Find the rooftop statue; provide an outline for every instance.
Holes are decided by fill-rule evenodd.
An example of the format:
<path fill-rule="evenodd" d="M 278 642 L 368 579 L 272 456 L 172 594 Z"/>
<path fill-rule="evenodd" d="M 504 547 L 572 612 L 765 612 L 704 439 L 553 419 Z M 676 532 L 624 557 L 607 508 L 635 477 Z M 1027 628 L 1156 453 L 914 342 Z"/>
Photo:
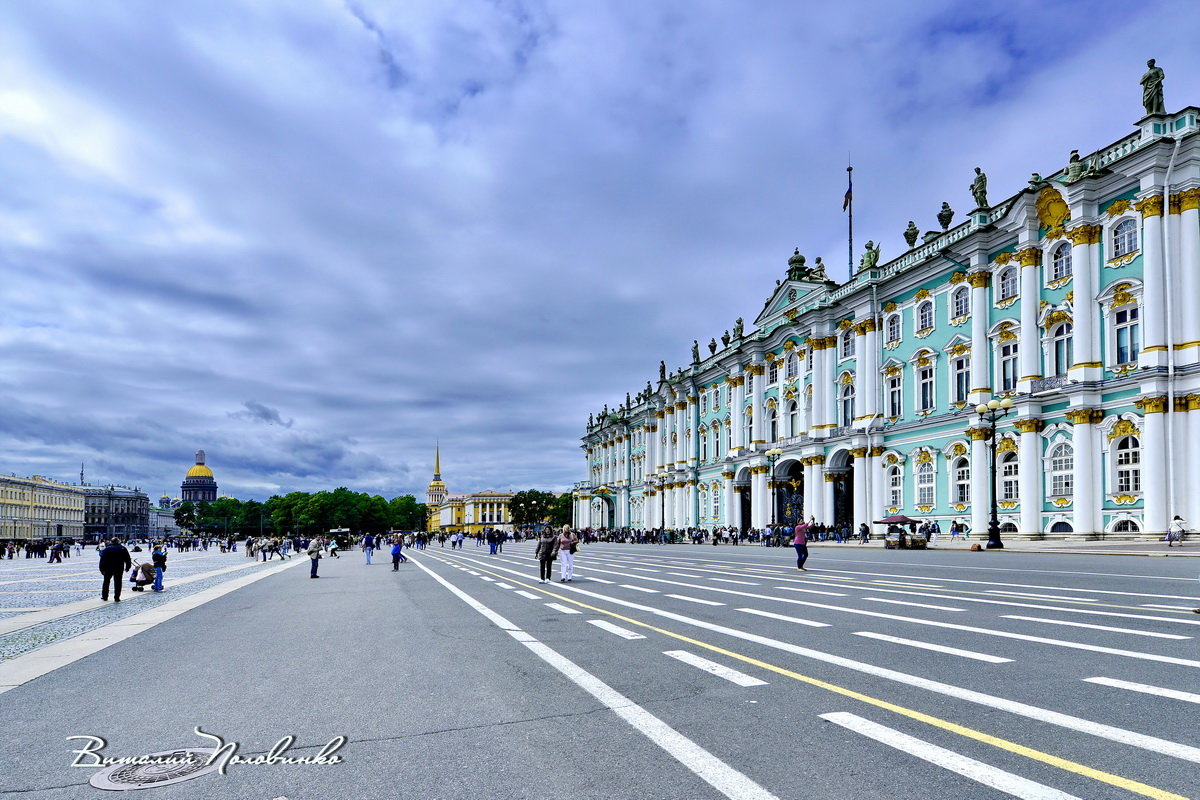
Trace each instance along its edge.
<path fill-rule="evenodd" d="M 820 256 L 818 256 L 814 266 L 810 272 L 810 279 L 818 281 L 828 281 L 829 279 L 827 275 L 825 266 Z"/>
<path fill-rule="evenodd" d="M 659 370 L 659 378 L 660 382 L 666 382 L 666 370 L 665 361 L 660 361 Z"/>
<path fill-rule="evenodd" d="M 1165 114 L 1163 87 L 1165 72 L 1156 66 L 1155 58 L 1147 61 L 1148 70 L 1142 77 L 1140 82 L 1143 88 L 1143 102 L 1146 115 Z"/>
<path fill-rule="evenodd" d="M 866 245 L 865 251 L 860 261 L 860 271 L 865 270 L 873 269 L 878 263 L 880 255 L 880 246 L 875 244 L 873 241 L 868 241 Z"/>
<path fill-rule="evenodd" d="M 733 338 L 738 339 L 742 338 L 744 333 L 744 323 L 743 318 L 739 317 L 735 322 L 733 330 Z"/>
<path fill-rule="evenodd" d="M 936 216 L 943 231 L 947 230 L 953 217 L 954 213 L 953 209 L 949 206 L 948 202 L 943 202 L 942 207 Z"/>
<path fill-rule="evenodd" d="M 977 208 L 983 209 L 988 207 L 987 200 L 987 176 L 982 171 L 980 167 L 976 167 L 975 170 L 976 175 L 970 187 L 970 190 L 972 194 Z"/>
<path fill-rule="evenodd" d="M 698 341 L 694 339 L 692 347 L 692 363 L 696 364 L 700 363 L 700 354 Z"/>
<path fill-rule="evenodd" d="M 1071 150 L 1067 170 L 1067 182 L 1073 182 L 1081 178 L 1085 170 L 1086 165 L 1080 158 L 1078 150 Z"/>
<path fill-rule="evenodd" d="M 710 353 L 715 355 L 715 353 L 717 350 L 717 343 L 715 338 L 712 338 L 708 346 Z"/>
<path fill-rule="evenodd" d="M 919 230 L 913 221 L 910 220 L 903 234 L 909 248 L 913 248 L 920 234 Z"/>

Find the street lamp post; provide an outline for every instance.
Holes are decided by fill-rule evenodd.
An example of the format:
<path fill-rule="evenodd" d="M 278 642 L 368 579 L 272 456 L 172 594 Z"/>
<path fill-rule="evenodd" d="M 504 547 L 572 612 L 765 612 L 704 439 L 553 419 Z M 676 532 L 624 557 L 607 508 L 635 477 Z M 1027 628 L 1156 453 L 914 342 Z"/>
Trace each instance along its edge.
<path fill-rule="evenodd" d="M 997 439 L 996 434 L 998 422 L 1010 414 L 1013 404 L 1012 399 L 1007 397 L 1001 400 L 993 398 L 985 403 L 978 404 L 975 410 L 979 417 L 980 424 L 986 427 L 990 458 L 990 517 L 989 521 L 987 549 L 1003 549 L 1000 532 L 1000 523 L 998 517 L 997 474 Z"/>
<path fill-rule="evenodd" d="M 775 465 L 784 452 L 779 448 L 774 448 L 765 452 L 764 454 L 768 461 L 769 470 L 768 473 L 768 486 L 769 490 L 768 495 L 770 499 L 771 508 L 770 513 L 770 525 L 774 527 L 776 519 L 776 511 L 777 505 L 775 491 L 776 491 L 774 469 Z"/>

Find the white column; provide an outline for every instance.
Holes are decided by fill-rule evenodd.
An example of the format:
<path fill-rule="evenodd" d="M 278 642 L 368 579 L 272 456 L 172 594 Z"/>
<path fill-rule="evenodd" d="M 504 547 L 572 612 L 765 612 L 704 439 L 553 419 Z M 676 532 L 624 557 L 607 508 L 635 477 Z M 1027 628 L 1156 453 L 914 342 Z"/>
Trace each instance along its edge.
<path fill-rule="evenodd" d="M 1020 433 L 1020 440 L 1018 454 L 1019 466 L 1020 520 L 1019 530 L 1022 535 L 1030 535 L 1042 533 L 1043 488 L 1042 479 L 1044 470 L 1042 440 L 1039 432 L 1042 428 L 1041 420 L 1037 419 L 1018 420 L 1016 426 Z"/>
<path fill-rule="evenodd" d="M 856 328 L 856 344 L 858 348 L 858 362 L 860 366 L 857 372 L 860 415 L 869 416 L 879 413 L 879 392 L 880 370 L 877 336 L 878 336 L 877 326 L 874 319 L 868 319 Z"/>
<path fill-rule="evenodd" d="M 675 514 L 675 526 L 678 528 L 686 527 L 688 523 L 688 516 L 687 509 L 689 488 L 685 481 L 680 481 L 675 493 L 675 501 L 676 505 Z"/>
<path fill-rule="evenodd" d="M 688 481 L 685 518 L 687 527 L 693 527 L 698 526 L 699 522 L 697 513 L 698 491 L 698 482 L 695 478 Z"/>
<path fill-rule="evenodd" d="M 1176 355 L 1179 364 L 1190 364 L 1200 360 L 1200 315 L 1195 312 L 1200 306 L 1200 189 L 1193 189 L 1181 193 L 1181 213 L 1172 220 L 1172 231 L 1177 231 L 1179 259 L 1173 263 L 1173 279 L 1178 275 L 1179 282 L 1176 288 L 1176 318 L 1179 332 L 1175 343 L 1183 347 Z M 1189 516 L 1188 523 L 1193 524 Z"/>
<path fill-rule="evenodd" d="M 1094 301 L 1097 289 L 1097 277 L 1100 266 L 1096 263 L 1098 250 L 1096 246 L 1102 229 L 1100 225 L 1081 225 L 1066 232 L 1072 244 L 1073 338 L 1073 356 L 1075 364 L 1070 373 L 1072 380 L 1091 380 L 1100 378 L 1102 363 L 1100 340 L 1100 320 L 1099 307 Z"/>
<path fill-rule="evenodd" d="M 887 489 L 886 476 L 882 468 L 881 457 L 886 448 L 880 446 L 871 449 L 868 459 L 868 467 L 870 471 L 871 505 L 869 512 L 869 517 L 865 520 L 871 528 L 872 532 L 882 532 L 881 528 L 877 529 L 872 520 L 886 516 Z"/>
<path fill-rule="evenodd" d="M 990 455 L 989 442 L 982 438 L 983 428 L 970 429 L 971 441 L 971 531 L 975 536 L 986 535 L 990 513 Z"/>
<path fill-rule="evenodd" d="M 734 449 L 747 447 L 744 434 L 744 417 L 745 393 L 744 376 L 739 376 L 735 378 L 732 392 L 733 400 L 730 412 L 732 428 L 732 441 Z"/>
<path fill-rule="evenodd" d="M 1153 213 L 1155 205 L 1151 202 L 1142 205 L 1143 217 L 1142 242 L 1143 266 L 1142 272 L 1143 292 L 1141 307 L 1151 313 L 1143 313 L 1139 319 L 1142 335 L 1142 350 L 1138 362 L 1141 367 L 1166 365 L 1166 314 L 1157 311 L 1166 308 L 1166 290 L 1163 273 L 1163 262 L 1161 200 L 1159 197 L 1158 213 Z M 1156 199 L 1151 196 L 1148 201 Z"/>
<path fill-rule="evenodd" d="M 1089 535 L 1098 531 L 1100 499 L 1099 451 L 1097 446 L 1095 422 L 1102 418 L 1102 413 L 1092 409 L 1074 409 L 1067 415 L 1073 424 L 1074 467 L 1073 526 L 1075 535 Z"/>
<path fill-rule="evenodd" d="M 690 465 L 695 466 L 698 464 L 699 429 L 698 424 L 698 404 L 695 398 L 689 396 L 687 401 L 688 405 L 685 411 L 687 423 L 687 429 L 692 433 L 688 440 L 691 444 L 687 454 L 687 460 Z"/>
<path fill-rule="evenodd" d="M 852 530 L 856 531 L 859 523 L 870 522 L 870 499 L 868 495 L 868 485 L 867 476 L 871 465 L 866 457 L 868 450 L 864 448 L 859 448 L 850 452 L 854 459 L 852 463 L 853 473 L 853 513 Z"/>
<path fill-rule="evenodd" d="M 753 411 L 751 430 L 751 444 L 759 444 L 765 442 L 765 434 L 764 421 L 765 413 L 763 407 L 764 398 L 765 368 L 762 364 L 751 365 L 751 399 Z"/>
<path fill-rule="evenodd" d="M 807 345 L 812 354 L 812 369 L 811 373 L 812 401 L 811 416 L 808 422 L 810 435 L 820 435 L 826 422 L 825 415 L 825 401 L 827 390 L 824 380 L 824 363 L 826 355 L 823 337 L 810 337 L 807 341 Z"/>
<path fill-rule="evenodd" d="M 829 479 L 830 475 L 826 475 L 822 469 L 822 479 L 821 486 L 822 504 L 821 515 L 818 515 L 817 520 L 827 525 L 833 523 L 834 495 L 834 482 Z"/>
<path fill-rule="evenodd" d="M 723 484 L 723 490 L 722 517 L 717 523 L 722 526 L 729 525 L 733 525 L 734 512 L 736 496 L 733 487 L 733 472 L 726 472 L 722 474 Z"/>
<path fill-rule="evenodd" d="M 988 332 L 990 313 L 990 291 L 991 273 L 985 271 L 968 274 L 968 281 L 971 286 L 971 322 L 972 328 L 971 391 L 970 403 L 975 404 L 984 402 L 992 396 L 992 381 L 991 350 Z"/>
<path fill-rule="evenodd" d="M 1188 413 L 1174 415 L 1177 421 L 1186 418 L 1186 435 L 1182 437 L 1177 433 L 1175 441 L 1195 441 L 1195 437 L 1200 435 L 1200 395 L 1190 393 L 1187 397 Z M 1195 530 L 1200 524 L 1200 491 L 1192 490 L 1181 493 L 1176 497 L 1184 510 L 1176 512 L 1185 518 L 1190 528 Z M 1187 465 L 1185 474 L 1186 486 L 1195 487 L 1200 484 L 1200 447 L 1191 446 L 1184 449 L 1183 457 Z"/>
<path fill-rule="evenodd" d="M 1166 453 L 1165 410 L 1166 398 L 1149 397 L 1143 403 L 1145 411 L 1142 423 L 1141 450 L 1143 505 L 1143 532 L 1163 536 L 1167 528 L 1167 481 L 1166 458 L 1161 455 Z"/>
<path fill-rule="evenodd" d="M 836 412 L 836 405 L 838 401 L 838 388 L 835 382 L 837 336 L 825 337 L 822 364 L 822 381 L 824 388 L 824 401 L 823 405 L 824 423 L 828 428 L 836 427 L 838 423 L 838 416 Z"/>
<path fill-rule="evenodd" d="M 689 457 L 688 436 L 688 420 L 686 399 L 680 395 L 676 403 L 676 423 L 678 431 L 677 450 L 676 455 L 677 469 L 686 467 Z"/>
<path fill-rule="evenodd" d="M 1040 293 L 1039 289 L 1041 252 L 1039 248 L 1031 247 L 1017 253 L 1021 264 L 1020 271 L 1021 293 L 1020 322 L 1021 326 L 1018 359 L 1020 372 L 1018 390 L 1025 392 L 1030 391 L 1030 382 L 1042 378 L 1041 360 L 1042 356 L 1040 330 L 1038 324 Z"/>
<path fill-rule="evenodd" d="M 767 473 L 760 468 L 752 468 L 751 480 L 752 484 L 751 505 L 751 526 L 757 529 L 761 529 L 767 524 L 765 512 L 766 505 L 765 500 L 767 493 Z"/>
<path fill-rule="evenodd" d="M 616 502 L 617 504 L 615 516 L 615 527 L 619 528 L 630 526 L 629 513 L 629 491 L 627 487 L 622 486 L 618 492 Z"/>
<path fill-rule="evenodd" d="M 810 516 L 815 514 L 816 500 L 816 482 L 820 479 L 817 469 L 808 458 L 802 459 L 803 489 L 802 495 L 803 499 L 803 519 L 806 523 Z"/>
<path fill-rule="evenodd" d="M 738 487 L 741 491 L 733 490 L 733 501 L 729 508 L 728 520 L 731 526 L 740 531 L 743 525 L 741 496 L 743 491 L 745 491 L 745 487 Z"/>

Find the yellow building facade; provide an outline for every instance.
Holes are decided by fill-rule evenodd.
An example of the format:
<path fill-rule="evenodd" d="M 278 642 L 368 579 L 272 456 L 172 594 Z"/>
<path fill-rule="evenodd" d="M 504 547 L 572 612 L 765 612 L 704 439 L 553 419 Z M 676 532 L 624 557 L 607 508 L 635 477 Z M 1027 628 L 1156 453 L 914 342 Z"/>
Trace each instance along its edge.
<path fill-rule="evenodd" d="M 435 453 L 434 476 L 427 488 L 426 501 L 428 511 L 427 530 L 434 532 L 463 532 L 469 534 L 477 534 L 489 529 L 512 531 L 513 527 L 509 506 L 513 493 L 487 491 L 463 495 L 450 495 L 442 478 L 440 468 L 440 447 Z"/>
<path fill-rule="evenodd" d="M 84 531 L 85 505 L 85 491 L 83 487 L 63 483 L 41 476 L 26 477 L 0 476 L 0 539 L 46 539 L 62 537 L 82 539 Z"/>

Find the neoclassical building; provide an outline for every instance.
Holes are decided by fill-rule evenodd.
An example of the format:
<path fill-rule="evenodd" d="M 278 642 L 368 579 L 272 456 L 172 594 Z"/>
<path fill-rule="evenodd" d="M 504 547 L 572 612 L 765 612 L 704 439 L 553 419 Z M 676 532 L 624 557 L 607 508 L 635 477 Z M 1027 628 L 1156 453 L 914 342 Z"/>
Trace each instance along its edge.
<path fill-rule="evenodd" d="M 433 532 L 461 532 L 475 534 L 491 529 L 511 532 L 513 528 L 509 502 L 513 497 L 512 493 L 488 491 L 462 495 L 450 495 L 440 472 L 440 447 L 435 450 L 434 476 L 427 488 L 426 501 L 428 513 L 427 530 Z"/>
<path fill-rule="evenodd" d="M 944 206 L 940 229 L 921 236 L 910 222 L 907 252 L 885 263 L 870 246 L 855 277 L 839 286 L 797 252 L 749 331 L 739 325 L 704 357 L 694 347 L 692 364 L 652 383 L 617 408 L 590 419 L 582 443 L 589 478 L 575 486 L 575 523 L 582 527 L 756 527 L 805 519 L 856 525 L 892 514 L 966 523 L 975 533 L 987 530 L 992 439 L 974 407 L 995 397 L 1012 397 L 1012 413 L 1000 422 L 994 442 L 1001 530 L 1022 535 L 1088 536 L 1100 533 L 1161 533 L 1174 513 L 1200 522 L 1200 108 L 1189 107 L 1175 113 L 1148 113 L 1130 135 L 1044 176 L 1035 174 L 1017 194 L 991 205 L 982 186 L 966 219 L 953 226 Z"/>
<path fill-rule="evenodd" d="M 195 464 L 189 469 L 181 486 L 181 494 L 182 502 L 212 502 L 216 500 L 218 487 L 211 469 L 205 463 L 205 453 L 202 449 L 196 452 Z"/>

